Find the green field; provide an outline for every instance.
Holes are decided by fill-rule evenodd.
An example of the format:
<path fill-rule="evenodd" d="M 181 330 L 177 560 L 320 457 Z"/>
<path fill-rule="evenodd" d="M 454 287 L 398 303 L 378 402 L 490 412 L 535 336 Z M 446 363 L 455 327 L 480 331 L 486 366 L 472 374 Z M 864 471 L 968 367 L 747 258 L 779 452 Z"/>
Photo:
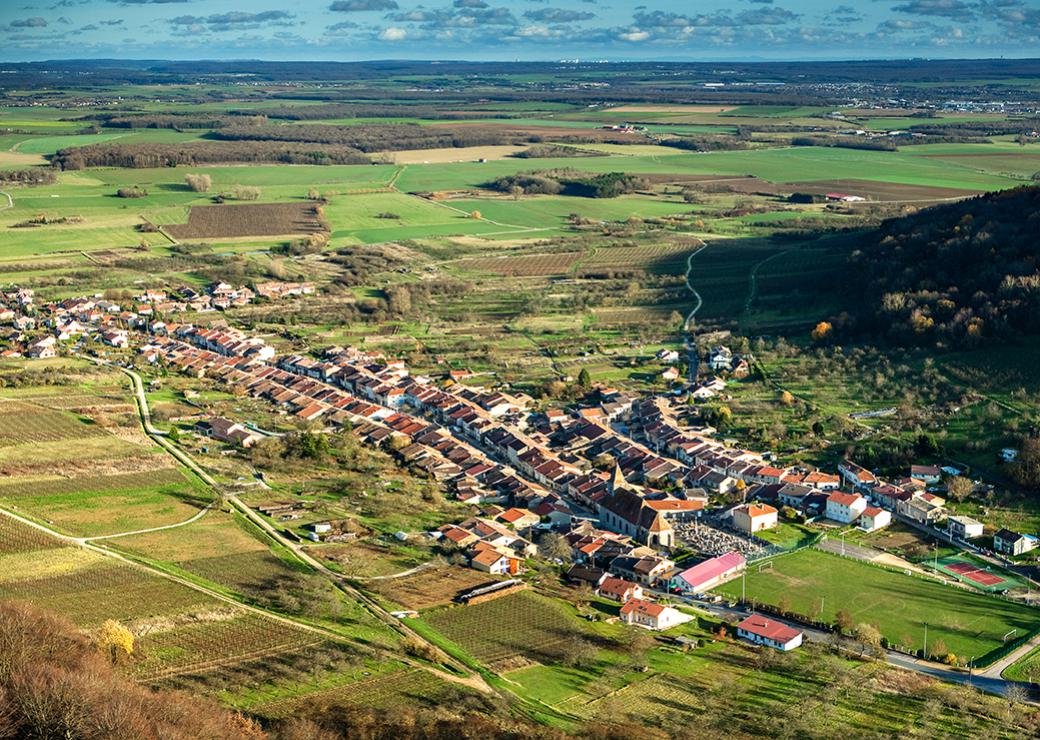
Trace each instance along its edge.
<path fill-rule="evenodd" d="M 807 615 L 819 612 L 824 621 L 833 621 L 838 611 L 847 609 L 856 623 L 876 624 L 890 643 L 920 650 L 924 644 L 924 631 L 927 624 L 929 645 L 940 639 L 961 659 L 975 658 L 977 665 L 988 663 L 986 656 L 1000 648 L 1005 634 L 1012 630 L 1020 637 L 1040 627 L 1040 611 L 1024 605 L 941 584 L 933 580 L 912 576 L 812 549 L 772 559 L 773 567 L 762 570 L 760 563 L 752 567 L 746 578 L 747 599 L 775 605 L 785 598 L 793 612 Z M 722 586 L 719 591 L 733 597 L 740 597 L 742 583 L 738 580 Z"/>

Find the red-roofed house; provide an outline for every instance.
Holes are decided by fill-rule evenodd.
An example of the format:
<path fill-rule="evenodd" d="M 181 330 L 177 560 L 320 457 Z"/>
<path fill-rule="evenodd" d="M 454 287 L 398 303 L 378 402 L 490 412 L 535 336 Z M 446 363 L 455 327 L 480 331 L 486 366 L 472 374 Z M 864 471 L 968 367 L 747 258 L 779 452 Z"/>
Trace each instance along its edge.
<path fill-rule="evenodd" d="M 788 626 L 774 619 L 761 615 L 753 614 L 737 625 L 737 635 L 756 644 L 765 645 L 783 651 L 793 650 L 802 644 L 803 633 Z"/>
<path fill-rule="evenodd" d="M 867 506 L 859 517 L 857 526 L 861 529 L 868 532 L 872 532 L 887 526 L 891 523 L 891 513 L 888 511 L 879 507 L 871 506 Z"/>
<path fill-rule="evenodd" d="M 470 565 L 474 569 L 493 574 L 505 574 L 516 575 L 521 571 L 521 563 L 520 559 L 506 554 L 494 549 L 489 548 L 477 551 L 471 558 Z"/>
<path fill-rule="evenodd" d="M 621 603 L 625 603 L 632 599 L 641 599 L 643 595 L 643 589 L 639 584 L 619 578 L 606 576 L 599 585 L 596 591 L 596 595 Z"/>
<path fill-rule="evenodd" d="M 827 498 L 826 507 L 826 517 L 834 521 L 847 524 L 854 522 L 863 512 L 867 506 L 867 499 L 860 495 L 852 493 L 834 492 Z"/>
<path fill-rule="evenodd" d="M 776 508 L 768 504 L 758 503 L 750 503 L 735 508 L 732 512 L 732 521 L 735 528 L 745 534 L 750 535 L 762 530 L 776 527 L 778 523 L 778 512 Z"/>
<path fill-rule="evenodd" d="M 627 624 L 632 624 L 655 630 L 665 630 L 689 620 L 688 616 L 671 607 L 639 599 L 631 599 L 620 608 L 620 616 L 622 621 Z"/>
<path fill-rule="evenodd" d="M 495 519 L 513 526 L 517 531 L 522 531 L 528 529 L 540 521 L 540 516 L 527 509 L 523 509 L 514 507 L 501 512 Z"/>
<path fill-rule="evenodd" d="M 744 569 L 746 561 L 743 555 L 734 551 L 717 557 L 706 560 L 683 571 L 673 576 L 669 580 L 668 585 L 671 590 L 686 593 L 700 593 L 711 589 Z"/>

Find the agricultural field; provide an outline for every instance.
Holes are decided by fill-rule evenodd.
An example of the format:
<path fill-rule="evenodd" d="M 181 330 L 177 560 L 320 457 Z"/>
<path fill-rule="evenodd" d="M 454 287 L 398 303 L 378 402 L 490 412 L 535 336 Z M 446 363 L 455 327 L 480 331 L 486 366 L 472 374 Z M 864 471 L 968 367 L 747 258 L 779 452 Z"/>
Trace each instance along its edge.
<path fill-rule="evenodd" d="M 97 537 L 175 523 L 189 518 L 208 502 L 208 494 L 143 435 L 125 385 L 122 398 L 88 392 L 99 385 L 110 389 L 112 382 L 126 383 L 109 372 L 86 375 L 83 390 L 60 397 L 47 393 L 51 386 L 32 386 L 0 390 L 0 469 L 4 474 L 0 481 L 0 503 L 76 536 Z"/>
<path fill-rule="evenodd" d="M 424 618 L 430 625 L 482 662 L 491 663 L 521 657 L 531 660 L 551 661 L 553 650 L 570 641 L 582 636 L 586 632 L 578 620 L 559 603 L 530 592 L 521 592 L 471 606 L 449 607 L 430 613 Z M 503 630 L 502 624 L 510 624 L 509 629 Z"/>
<path fill-rule="evenodd" d="M 890 642 L 913 650 L 923 646 L 925 624 L 928 628 L 929 651 L 941 639 L 948 650 L 962 659 L 974 656 L 977 665 L 985 665 L 989 654 L 1000 649 L 1008 632 L 1021 637 L 1037 628 L 1037 611 L 1029 606 L 942 584 L 934 580 L 912 576 L 812 549 L 806 549 L 771 560 L 771 568 L 757 563 L 746 576 L 746 592 L 748 600 L 775 605 L 784 599 L 793 613 L 818 616 L 824 621 L 833 622 L 838 611 L 847 609 L 855 623 L 876 624 Z M 739 597 L 743 584 L 738 580 L 719 587 L 718 592 Z"/>
<path fill-rule="evenodd" d="M 270 203 L 203 206 L 191 206 L 186 224 L 165 224 L 163 229 L 179 240 L 202 239 L 218 239 L 253 236 L 271 236 L 309 234 L 324 231 L 324 226 L 315 211 L 316 205 L 304 203 Z"/>
<path fill-rule="evenodd" d="M 380 595 L 384 599 L 406 609 L 421 610 L 449 604 L 458 593 L 486 584 L 491 580 L 487 575 L 469 568 L 441 565 L 422 570 L 412 575 L 391 579 L 369 581 L 364 587 Z"/>

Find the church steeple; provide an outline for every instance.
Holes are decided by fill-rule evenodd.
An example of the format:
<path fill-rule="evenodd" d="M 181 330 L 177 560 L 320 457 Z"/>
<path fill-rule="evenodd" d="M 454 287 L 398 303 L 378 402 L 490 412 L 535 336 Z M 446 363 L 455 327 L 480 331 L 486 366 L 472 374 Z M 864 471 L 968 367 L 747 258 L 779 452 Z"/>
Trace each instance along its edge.
<path fill-rule="evenodd" d="M 616 491 L 626 487 L 627 483 L 619 464 L 615 462 L 614 469 L 608 484 L 608 491 L 611 495 Z"/>

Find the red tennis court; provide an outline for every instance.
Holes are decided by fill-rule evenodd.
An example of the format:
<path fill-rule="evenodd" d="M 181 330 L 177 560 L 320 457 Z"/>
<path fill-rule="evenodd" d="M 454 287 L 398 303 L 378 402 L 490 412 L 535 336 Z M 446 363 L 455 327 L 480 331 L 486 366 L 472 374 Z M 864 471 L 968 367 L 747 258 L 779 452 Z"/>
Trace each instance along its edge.
<path fill-rule="evenodd" d="M 955 562 L 944 565 L 945 569 L 955 573 L 975 582 L 985 586 L 992 586 L 1004 582 L 1004 578 L 987 572 L 969 563 L 961 562 Z"/>

